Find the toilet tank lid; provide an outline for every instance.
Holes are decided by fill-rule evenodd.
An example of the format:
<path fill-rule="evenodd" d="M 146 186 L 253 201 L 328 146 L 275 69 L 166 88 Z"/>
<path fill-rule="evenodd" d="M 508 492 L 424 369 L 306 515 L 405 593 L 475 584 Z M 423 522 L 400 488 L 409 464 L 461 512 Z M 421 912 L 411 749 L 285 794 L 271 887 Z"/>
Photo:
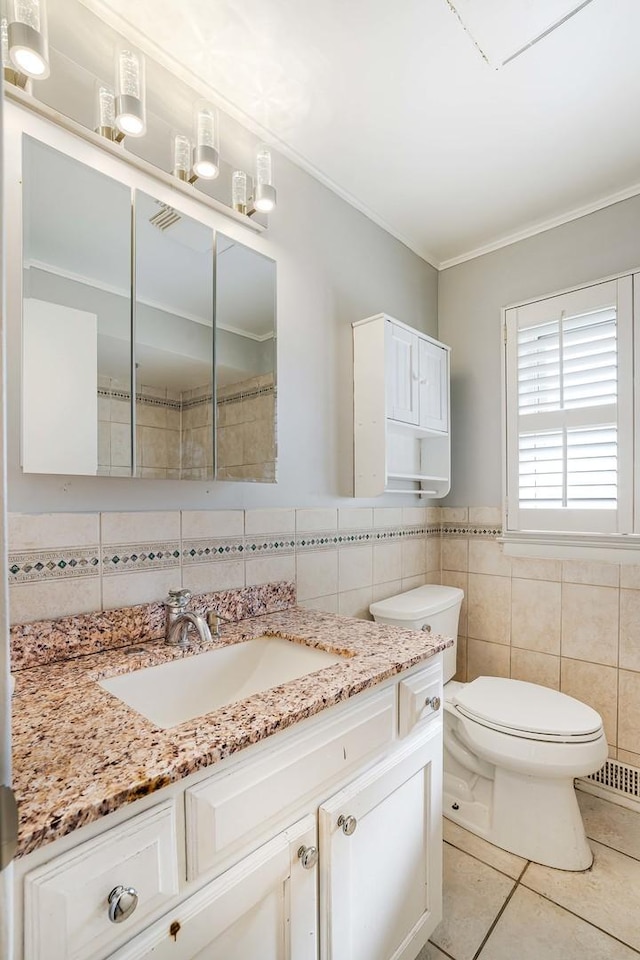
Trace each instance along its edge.
<path fill-rule="evenodd" d="M 454 693 L 453 702 L 463 714 L 472 719 L 505 728 L 535 734 L 562 736 L 582 736 L 598 732 L 602 726 L 601 716 L 586 704 L 558 691 L 539 685 L 513 679 L 492 677 L 480 677 L 464 685 Z"/>
<path fill-rule="evenodd" d="M 425 585 L 374 603 L 370 605 L 370 612 L 374 617 L 378 616 L 391 619 L 410 621 L 441 612 L 450 608 L 462 601 L 464 594 L 462 590 L 455 587 L 435 585 Z"/>

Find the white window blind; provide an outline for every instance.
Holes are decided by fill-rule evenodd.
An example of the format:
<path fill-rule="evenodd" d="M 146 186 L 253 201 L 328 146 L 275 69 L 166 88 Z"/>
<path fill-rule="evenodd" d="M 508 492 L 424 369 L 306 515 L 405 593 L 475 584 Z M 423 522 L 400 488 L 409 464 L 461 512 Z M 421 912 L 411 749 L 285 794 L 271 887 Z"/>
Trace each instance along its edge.
<path fill-rule="evenodd" d="M 629 357 L 622 357 L 620 346 L 619 286 L 632 278 L 623 278 L 506 311 L 507 332 L 506 363 L 508 529 L 542 531 L 625 532 L 631 518 L 630 478 L 621 478 L 621 464 L 625 469 L 632 455 L 632 430 L 629 417 L 621 414 L 621 404 L 625 396 L 631 406 L 631 316 L 624 316 L 622 342 L 628 345 Z"/>

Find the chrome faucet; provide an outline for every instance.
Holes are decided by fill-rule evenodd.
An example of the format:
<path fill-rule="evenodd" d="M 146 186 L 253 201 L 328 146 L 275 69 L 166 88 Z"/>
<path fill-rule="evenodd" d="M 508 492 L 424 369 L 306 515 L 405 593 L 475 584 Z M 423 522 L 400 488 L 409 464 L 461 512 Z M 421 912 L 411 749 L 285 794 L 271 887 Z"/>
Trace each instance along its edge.
<path fill-rule="evenodd" d="M 190 591 L 182 589 L 169 592 L 165 605 L 166 616 L 165 633 L 166 644 L 178 646 L 183 649 L 187 648 L 190 642 L 188 635 L 190 629 L 195 629 L 201 641 L 208 642 L 212 641 L 211 633 L 205 619 L 200 615 L 188 609 L 191 596 Z"/>

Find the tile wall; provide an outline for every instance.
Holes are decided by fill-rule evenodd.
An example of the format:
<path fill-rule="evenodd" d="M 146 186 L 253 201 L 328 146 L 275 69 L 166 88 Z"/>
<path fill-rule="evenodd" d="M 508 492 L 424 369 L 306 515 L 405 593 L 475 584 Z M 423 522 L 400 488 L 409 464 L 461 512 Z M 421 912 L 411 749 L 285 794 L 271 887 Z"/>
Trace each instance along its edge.
<path fill-rule="evenodd" d="M 163 599 L 169 589 L 181 586 L 200 592 L 285 580 L 296 580 L 298 601 L 310 607 L 353 616 L 367 616 L 370 602 L 441 577 L 437 511 L 421 507 L 366 509 L 296 509 L 27 515 L 13 514 L 9 518 L 11 622 L 25 622 Z"/>
<path fill-rule="evenodd" d="M 442 583 L 463 588 L 466 597 L 460 621 L 459 656 L 459 679 L 470 680 L 480 675 L 507 676 L 556 688 L 593 706 L 602 715 L 612 757 L 640 767 L 640 566 L 572 560 L 507 558 L 496 540 L 501 523 L 500 509 L 467 507 L 441 509 L 442 550 Z"/>
<path fill-rule="evenodd" d="M 470 680 L 480 675 L 509 676 L 557 688 L 593 706 L 603 717 L 612 757 L 640 767 L 640 566 L 582 561 L 507 558 L 499 543 L 501 514 L 496 508 L 383 508 L 295 509 L 28 515 L 9 515 L 11 622 L 18 623 L 163 599 L 168 590 L 182 585 L 198 593 L 286 579 L 296 581 L 298 601 L 306 607 L 366 618 L 370 603 L 430 581 L 461 587 L 466 593 L 460 620 L 458 680 Z"/>

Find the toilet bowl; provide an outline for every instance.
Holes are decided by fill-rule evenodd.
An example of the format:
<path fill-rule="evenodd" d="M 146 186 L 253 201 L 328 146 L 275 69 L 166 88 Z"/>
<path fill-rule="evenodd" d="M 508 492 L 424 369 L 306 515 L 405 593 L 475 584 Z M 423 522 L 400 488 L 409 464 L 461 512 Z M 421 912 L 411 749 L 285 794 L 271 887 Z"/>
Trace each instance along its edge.
<path fill-rule="evenodd" d="M 444 682 L 444 785 L 443 814 L 493 844 L 529 860 L 564 870 L 586 870 L 594 859 L 588 845 L 573 783 L 574 778 L 591 774 L 601 767 L 609 754 L 600 716 L 594 709 L 564 694 L 539 685 L 506 678 L 480 677 L 468 683 L 455 682 L 456 645 L 443 652 Z M 370 605 L 375 621 L 456 637 L 463 592 L 457 588 L 427 585 Z"/>

